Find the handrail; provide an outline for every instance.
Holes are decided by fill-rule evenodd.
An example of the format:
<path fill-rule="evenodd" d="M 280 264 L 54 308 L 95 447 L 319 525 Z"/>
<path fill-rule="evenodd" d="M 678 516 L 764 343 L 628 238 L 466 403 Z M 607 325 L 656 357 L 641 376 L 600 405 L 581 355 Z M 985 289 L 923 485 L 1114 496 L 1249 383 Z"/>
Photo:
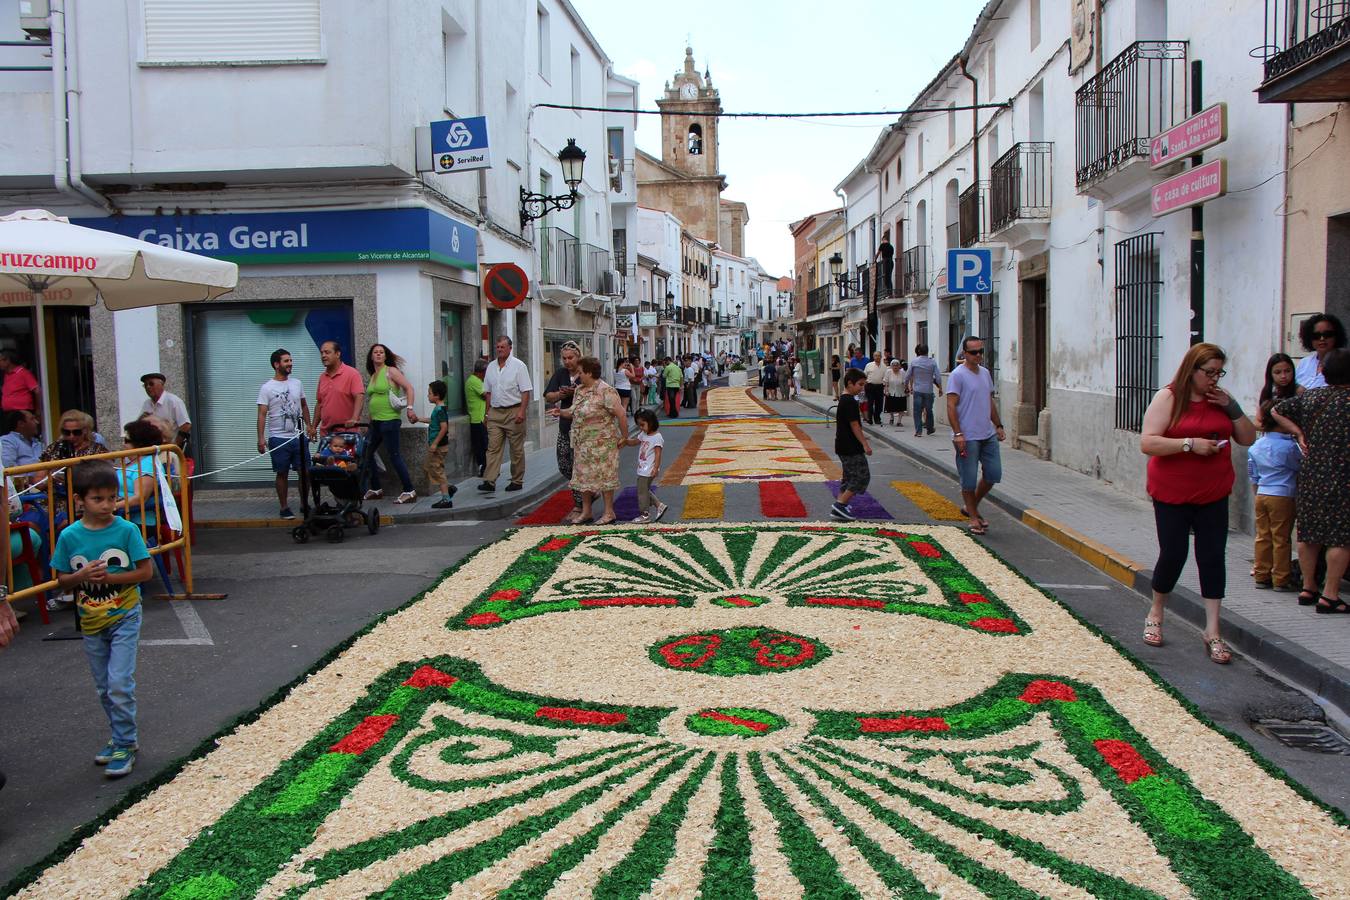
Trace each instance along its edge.
<path fill-rule="evenodd" d="M 45 548 L 50 555 L 55 545 L 57 534 L 55 513 L 60 502 L 57 491 L 58 482 L 67 485 L 64 499 L 67 523 L 75 521 L 73 492 L 69 488 L 72 471 L 80 465 L 98 461 L 123 461 L 169 453 L 177 457 L 178 496 L 183 499 L 185 507 L 190 489 L 185 455 L 177 444 L 161 444 L 153 447 L 114 451 L 60 460 L 41 462 L 6 468 L 3 473 L 9 478 L 41 475 L 36 484 L 13 495 L 21 498 L 46 496 L 48 516 Z M 188 594 L 193 593 L 190 522 L 186 507 L 180 508 L 181 527 L 175 538 L 149 549 L 151 556 L 162 555 L 179 549 L 183 551 L 183 583 Z M 19 591 L 14 591 L 14 564 L 12 554 L 8 558 L 5 574 L 6 584 L 10 589 L 7 598 L 11 603 L 59 587 L 55 578 Z M 141 534 L 143 539 L 147 536 L 146 511 L 153 509 L 155 516 L 156 540 L 162 518 L 163 501 L 159 477 L 154 477 L 152 499 L 143 499 L 139 505 Z M 37 530 L 33 523 L 17 523 L 10 521 L 10 528 L 17 524 Z M 45 492 L 32 493 L 40 485 L 45 485 Z M 58 475 L 59 470 L 65 470 L 64 475 Z"/>

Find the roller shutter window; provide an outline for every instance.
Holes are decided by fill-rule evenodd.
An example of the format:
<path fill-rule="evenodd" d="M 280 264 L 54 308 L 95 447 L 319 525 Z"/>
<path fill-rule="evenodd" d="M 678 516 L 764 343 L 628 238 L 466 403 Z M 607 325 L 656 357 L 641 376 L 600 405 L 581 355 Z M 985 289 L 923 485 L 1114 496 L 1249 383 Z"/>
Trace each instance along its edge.
<path fill-rule="evenodd" d="M 271 62 L 322 60 L 323 52 L 319 0 L 142 0 L 144 32 L 144 61 L 154 63 L 190 63 Z"/>

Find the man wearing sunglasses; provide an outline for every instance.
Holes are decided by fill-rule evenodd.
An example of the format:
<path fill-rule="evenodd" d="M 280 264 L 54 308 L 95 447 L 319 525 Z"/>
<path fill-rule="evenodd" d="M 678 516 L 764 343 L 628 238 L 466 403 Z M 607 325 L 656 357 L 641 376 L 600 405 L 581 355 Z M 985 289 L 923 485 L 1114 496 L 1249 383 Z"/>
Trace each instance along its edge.
<path fill-rule="evenodd" d="M 986 534 L 988 523 L 979 513 L 978 504 L 1001 479 L 1001 458 L 998 444 L 1006 438 L 995 400 L 991 373 L 980 364 L 984 357 L 984 342 L 980 337 L 970 336 L 963 340 L 963 363 L 949 374 L 947 393 L 947 415 L 951 425 L 965 513 L 970 519 L 970 531 L 974 534 Z"/>
<path fill-rule="evenodd" d="M 1344 326 L 1336 316 L 1324 313 L 1317 313 L 1304 320 L 1299 329 L 1301 343 L 1309 355 L 1300 360 L 1296 368 L 1295 377 L 1297 384 L 1307 390 L 1327 386 L 1322 373 L 1323 362 L 1329 351 L 1346 347 L 1347 335 Z"/>

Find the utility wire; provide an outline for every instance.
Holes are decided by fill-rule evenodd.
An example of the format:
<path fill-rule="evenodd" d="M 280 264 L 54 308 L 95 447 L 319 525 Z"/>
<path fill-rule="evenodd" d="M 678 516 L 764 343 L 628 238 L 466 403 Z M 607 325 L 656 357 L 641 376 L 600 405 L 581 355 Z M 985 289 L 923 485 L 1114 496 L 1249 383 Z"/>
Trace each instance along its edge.
<path fill-rule="evenodd" d="M 930 113 L 953 112 L 986 109 L 1005 109 L 1011 106 L 1011 102 L 999 102 L 941 107 L 927 107 L 893 110 L 840 112 L 721 112 L 705 114 L 720 118 L 800 119 L 804 118 L 885 116 L 894 117 L 914 113 Z M 683 111 L 651 110 L 552 103 L 536 103 L 533 108 L 543 108 L 641 115 L 672 116 L 690 116 L 691 112 Z"/>

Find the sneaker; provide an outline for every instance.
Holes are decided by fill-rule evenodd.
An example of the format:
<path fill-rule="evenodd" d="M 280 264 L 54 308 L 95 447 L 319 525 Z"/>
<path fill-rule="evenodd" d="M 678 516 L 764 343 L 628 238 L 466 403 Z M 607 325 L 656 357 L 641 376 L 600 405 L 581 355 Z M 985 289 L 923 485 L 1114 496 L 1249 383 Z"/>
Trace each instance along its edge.
<path fill-rule="evenodd" d="M 830 514 L 831 518 L 840 521 L 855 521 L 856 517 L 853 515 L 849 506 L 837 502 L 831 505 Z"/>
<path fill-rule="evenodd" d="M 659 521 L 668 510 L 668 505 L 658 501 L 652 520 L 655 521 Z"/>
<path fill-rule="evenodd" d="M 1273 589 L 1277 592 L 1288 593 L 1297 593 L 1300 589 L 1300 584 L 1292 581 L 1275 585 Z"/>
<path fill-rule="evenodd" d="M 279 517 L 284 520 L 293 520 L 297 518 L 293 511 L 288 507 L 282 507 L 279 513 Z"/>
<path fill-rule="evenodd" d="M 137 750 L 133 747 L 116 747 L 108 759 L 105 770 L 105 776 L 109 778 L 118 778 L 130 774 L 133 769 Z"/>
<path fill-rule="evenodd" d="M 383 491 L 380 489 L 370 489 L 365 494 L 363 500 L 370 500 L 381 499 L 383 496 Z"/>
<path fill-rule="evenodd" d="M 114 755 L 118 748 L 114 742 L 110 740 L 95 756 L 94 761 L 96 765 L 106 765 L 112 760 Z M 138 745 L 134 743 L 129 748 L 134 751 L 138 749 Z"/>
<path fill-rule="evenodd" d="M 414 503 L 416 500 L 416 493 L 413 491 L 404 491 L 394 502 L 397 504 L 403 504 Z"/>
<path fill-rule="evenodd" d="M 453 502 L 448 497 L 439 500 L 431 504 L 431 509 L 448 509 L 453 507 Z"/>
<path fill-rule="evenodd" d="M 512 482 L 504 489 L 509 492 L 519 491 L 523 489 L 523 483 L 517 482 Z"/>
<path fill-rule="evenodd" d="M 447 490 L 445 493 L 445 498 L 448 499 L 453 498 L 457 492 L 457 486 L 453 485 L 449 485 Z"/>
<path fill-rule="evenodd" d="M 643 513 L 630 520 L 632 524 L 644 525 L 651 524 L 653 520 L 651 516 L 647 513 Z"/>
<path fill-rule="evenodd" d="M 494 483 L 485 481 L 478 485 L 477 489 L 482 492 L 488 493 L 495 492 L 496 488 Z"/>
<path fill-rule="evenodd" d="M 1271 581 L 1267 580 L 1263 581 L 1257 579 L 1254 583 L 1255 588 L 1265 590 L 1272 589 L 1273 585 Z"/>
<path fill-rule="evenodd" d="M 46 605 L 48 611 L 59 611 L 71 608 L 75 603 L 74 598 L 69 595 L 60 595 L 62 596 L 49 598 Z"/>

